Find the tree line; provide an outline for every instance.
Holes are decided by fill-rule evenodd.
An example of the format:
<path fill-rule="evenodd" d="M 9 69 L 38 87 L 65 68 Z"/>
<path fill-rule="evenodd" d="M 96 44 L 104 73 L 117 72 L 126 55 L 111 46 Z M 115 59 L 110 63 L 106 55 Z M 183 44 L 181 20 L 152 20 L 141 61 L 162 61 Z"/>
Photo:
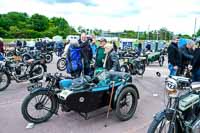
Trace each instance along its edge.
<path fill-rule="evenodd" d="M 60 35 L 64 37 L 65 37 L 70 34 L 78 34 L 74 28 L 69 25 L 67 21 L 63 18 L 54 17 L 49 19 L 49 18 L 43 15 L 37 14 L 33 14 L 32 16 L 28 16 L 28 14 L 26 13 L 14 12 L 10 12 L 6 14 L 0 14 L 0 37 L 7 38 L 35 38 L 48 37 L 52 37 L 56 35 Z"/>

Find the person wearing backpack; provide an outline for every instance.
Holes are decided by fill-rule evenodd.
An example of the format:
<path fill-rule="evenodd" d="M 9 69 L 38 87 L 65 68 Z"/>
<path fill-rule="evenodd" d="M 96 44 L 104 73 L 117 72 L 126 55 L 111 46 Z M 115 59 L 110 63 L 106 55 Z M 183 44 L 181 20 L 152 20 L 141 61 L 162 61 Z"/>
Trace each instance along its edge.
<path fill-rule="evenodd" d="M 79 42 L 79 43 L 81 50 L 82 57 L 83 61 L 84 69 L 84 75 L 88 75 L 91 76 L 91 72 L 90 65 L 91 62 L 93 57 L 92 50 L 90 46 L 89 41 L 88 41 L 86 33 L 82 33 L 81 36 L 81 37 L 78 42 Z"/>
<path fill-rule="evenodd" d="M 75 41 L 71 41 L 67 50 L 66 55 L 67 55 L 66 60 L 66 67 L 67 73 L 71 74 L 71 76 L 76 78 L 80 77 L 81 73 L 83 68 L 82 61 L 81 49 L 77 40 L 73 40 Z"/>

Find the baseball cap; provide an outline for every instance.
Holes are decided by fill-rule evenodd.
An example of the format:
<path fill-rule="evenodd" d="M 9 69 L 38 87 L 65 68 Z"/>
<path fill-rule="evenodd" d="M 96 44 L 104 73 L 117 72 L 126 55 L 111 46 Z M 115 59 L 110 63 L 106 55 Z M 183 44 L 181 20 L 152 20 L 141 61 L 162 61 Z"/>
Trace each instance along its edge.
<path fill-rule="evenodd" d="M 102 38 L 101 37 L 100 42 L 104 42 L 102 41 L 106 42 L 108 41 L 104 38 Z"/>

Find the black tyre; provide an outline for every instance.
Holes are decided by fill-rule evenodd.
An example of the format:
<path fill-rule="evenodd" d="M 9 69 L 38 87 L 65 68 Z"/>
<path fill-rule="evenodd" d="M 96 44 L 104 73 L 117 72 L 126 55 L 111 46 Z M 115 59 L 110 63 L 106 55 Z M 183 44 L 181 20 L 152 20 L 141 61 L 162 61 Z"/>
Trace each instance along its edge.
<path fill-rule="evenodd" d="M 39 91 L 41 92 L 32 93 L 34 94 L 29 94 L 24 100 L 22 104 L 21 111 L 24 118 L 26 120 L 29 122 L 37 124 L 37 123 L 41 123 L 46 121 L 50 119 L 55 112 L 57 108 L 57 104 L 56 100 L 54 96 L 50 95 L 46 92 Z M 29 106 L 32 106 L 32 108 L 29 108 Z M 47 107 L 48 103 L 50 105 Z M 32 102 L 34 101 L 35 103 Z"/>
<path fill-rule="evenodd" d="M 126 87 L 128 88 L 124 88 L 119 95 L 116 103 L 116 108 L 115 113 L 118 119 L 122 121 L 125 121 L 131 119 L 136 110 L 137 105 L 138 101 L 138 97 L 137 93 L 135 89 L 131 87 Z M 126 106 L 130 106 L 128 110 L 128 112 L 125 108 Z M 126 100 L 129 98 L 131 98 L 131 100 L 129 101 Z M 121 109 L 125 109 L 126 110 L 124 114 L 124 110 Z M 131 101 L 131 105 L 130 103 Z"/>
<path fill-rule="evenodd" d="M 10 82 L 10 78 L 9 77 L 5 72 L 1 71 L 0 72 L 0 91 L 3 91 L 4 90 L 9 86 Z"/>
<path fill-rule="evenodd" d="M 123 65 L 120 67 L 120 71 L 123 72 L 128 72 L 128 68 L 127 65 Z"/>
<path fill-rule="evenodd" d="M 171 126 L 170 127 L 170 123 L 165 116 L 164 113 L 163 114 L 158 117 L 159 118 L 154 119 L 150 125 L 149 129 L 148 127 L 148 132 L 146 133 L 158 133 L 156 132 L 161 133 L 168 133 L 170 129 L 172 131 L 169 133 L 178 133 L 178 127 L 176 123 L 175 122 L 175 127 Z"/>
<path fill-rule="evenodd" d="M 52 54 L 48 54 L 48 52 L 45 56 L 45 59 L 46 63 L 51 63 L 53 60 L 53 55 Z"/>
<path fill-rule="evenodd" d="M 143 75 L 145 71 L 145 64 L 144 64 L 141 62 L 140 62 L 137 67 L 137 74 L 139 75 Z"/>
<path fill-rule="evenodd" d="M 42 66 L 44 65 L 38 64 L 34 64 L 36 65 L 32 66 L 31 72 L 30 76 L 32 77 L 42 75 L 39 77 L 37 78 L 42 78 L 44 74 L 45 70 L 46 69 Z"/>
<path fill-rule="evenodd" d="M 66 59 L 64 58 L 60 58 L 57 62 L 57 69 L 61 71 L 65 71 L 66 69 Z"/>

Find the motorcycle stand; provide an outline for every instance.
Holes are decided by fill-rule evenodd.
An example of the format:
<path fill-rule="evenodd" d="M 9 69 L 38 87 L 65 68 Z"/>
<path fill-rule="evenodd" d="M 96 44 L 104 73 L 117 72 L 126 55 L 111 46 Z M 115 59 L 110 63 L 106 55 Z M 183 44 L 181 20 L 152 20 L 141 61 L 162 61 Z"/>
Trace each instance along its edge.
<path fill-rule="evenodd" d="M 89 119 L 88 113 L 80 113 L 78 114 L 86 120 L 90 120 Z"/>

